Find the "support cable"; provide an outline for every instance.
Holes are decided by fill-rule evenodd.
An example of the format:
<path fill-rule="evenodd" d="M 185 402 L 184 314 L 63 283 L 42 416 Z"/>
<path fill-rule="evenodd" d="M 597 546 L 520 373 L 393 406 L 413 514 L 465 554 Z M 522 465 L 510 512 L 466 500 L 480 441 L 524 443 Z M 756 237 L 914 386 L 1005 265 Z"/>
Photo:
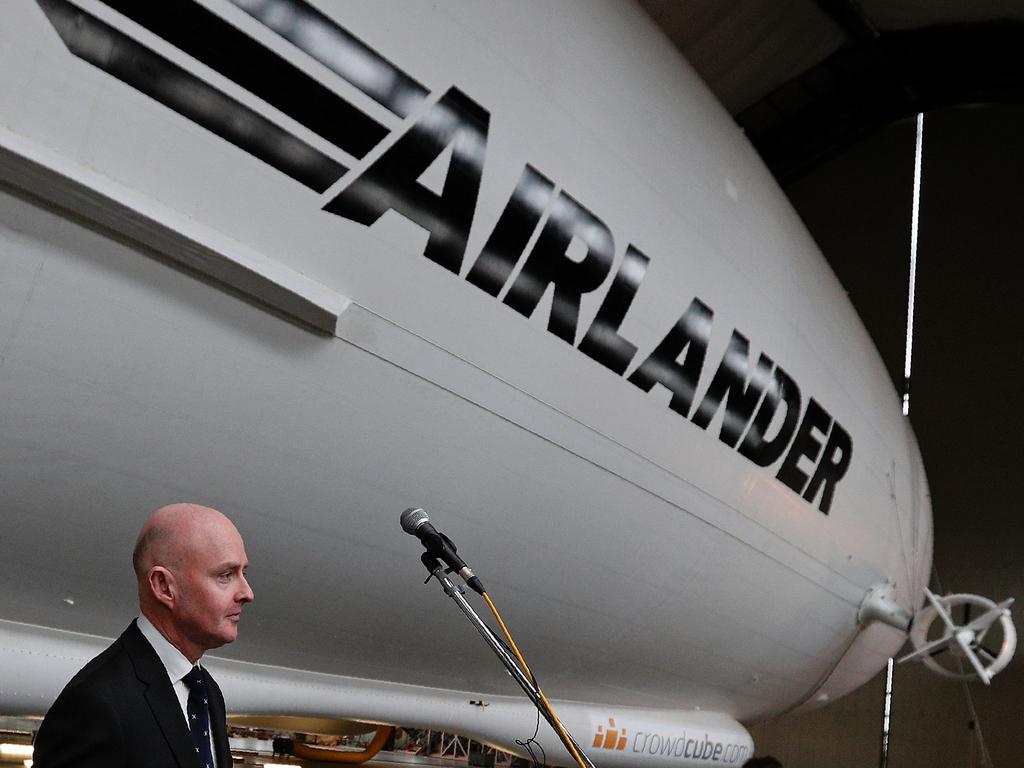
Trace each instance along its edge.
<path fill-rule="evenodd" d="M 983 734 L 971 692 L 965 679 L 962 685 L 970 718 L 971 728 L 979 745 L 984 768 L 994 768 L 991 759 Z M 933 562 L 932 569 L 932 574 L 938 593 L 944 593 L 942 583 L 936 567 Z M 962 671 L 962 661 L 956 660 L 961 666 Z"/>

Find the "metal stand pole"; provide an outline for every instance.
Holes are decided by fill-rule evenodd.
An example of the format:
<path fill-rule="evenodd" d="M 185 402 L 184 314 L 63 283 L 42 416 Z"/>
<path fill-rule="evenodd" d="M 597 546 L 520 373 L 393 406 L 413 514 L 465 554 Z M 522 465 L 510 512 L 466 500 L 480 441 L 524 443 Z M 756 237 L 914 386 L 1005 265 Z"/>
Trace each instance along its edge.
<path fill-rule="evenodd" d="M 562 738 L 560 729 L 542 702 L 539 690 L 520 668 L 517 661 L 483 621 L 464 597 L 464 590 L 452 582 L 445 573 L 440 563 L 425 552 L 422 558 L 432 577 L 436 578 L 447 595 L 452 599 L 473 625 L 484 640 L 502 662 L 513 678 L 547 721 L 571 754 L 571 750 Z M 566 736 L 585 763 L 588 768 L 595 768 L 594 764 L 568 731 L 565 731 Z"/>

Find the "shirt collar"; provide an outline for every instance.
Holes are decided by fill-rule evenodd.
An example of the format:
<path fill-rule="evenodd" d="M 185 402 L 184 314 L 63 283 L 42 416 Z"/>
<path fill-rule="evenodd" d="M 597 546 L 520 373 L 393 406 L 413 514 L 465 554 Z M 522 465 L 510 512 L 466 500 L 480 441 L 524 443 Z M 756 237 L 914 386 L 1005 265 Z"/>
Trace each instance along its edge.
<path fill-rule="evenodd" d="M 139 630 L 152 646 L 163 664 L 172 684 L 179 682 L 193 667 L 192 663 L 174 646 L 170 643 L 144 615 L 140 615 L 136 621 Z"/>

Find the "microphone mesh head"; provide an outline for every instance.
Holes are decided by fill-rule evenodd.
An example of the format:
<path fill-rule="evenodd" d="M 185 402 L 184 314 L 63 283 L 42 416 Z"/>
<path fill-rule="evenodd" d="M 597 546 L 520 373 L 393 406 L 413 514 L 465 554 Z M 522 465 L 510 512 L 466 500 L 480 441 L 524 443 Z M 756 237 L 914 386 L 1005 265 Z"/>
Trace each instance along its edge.
<path fill-rule="evenodd" d="M 401 514 L 400 521 L 402 529 L 411 535 L 415 535 L 416 531 L 420 526 L 429 521 L 429 517 L 423 509 L 414 507 L 410 507 Z"/>

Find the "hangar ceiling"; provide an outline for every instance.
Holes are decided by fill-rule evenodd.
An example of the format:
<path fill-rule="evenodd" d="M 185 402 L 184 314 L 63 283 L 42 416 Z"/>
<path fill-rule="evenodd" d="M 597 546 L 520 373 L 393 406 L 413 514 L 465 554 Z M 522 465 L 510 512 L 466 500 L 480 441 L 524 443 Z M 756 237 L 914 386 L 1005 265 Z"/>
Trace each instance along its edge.
<path fill-rule="evenodd" d="M 898 120 L 951 105 L 1024 101 L 1024 67 L 1020 66 L 1020 51 L 1024 49 L 1024 4 L 1010 0 L 980 2 L 907 0 L 857 2 L 850 0 L 784 0 L 778 3 L 756 0 L 639 0 L 736 119 L 781 184 L 793 181 L 858 140 Z"/>

